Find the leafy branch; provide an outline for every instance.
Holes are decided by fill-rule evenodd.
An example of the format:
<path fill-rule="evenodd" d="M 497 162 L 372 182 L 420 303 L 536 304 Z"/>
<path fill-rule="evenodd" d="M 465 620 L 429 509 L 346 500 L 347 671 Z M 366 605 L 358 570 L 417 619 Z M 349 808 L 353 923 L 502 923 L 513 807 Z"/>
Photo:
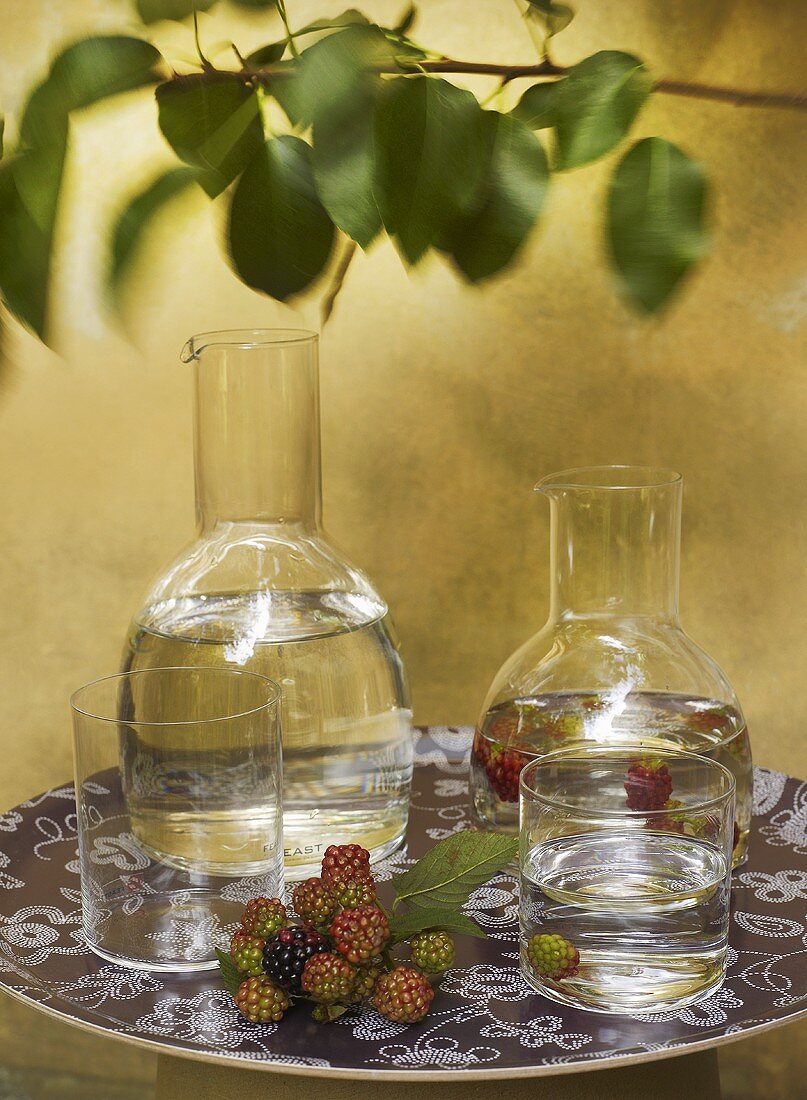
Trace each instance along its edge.
<path fill-rule="evenodd" d="M 203 52 L 200 16 L 224 0 L 134 0 L 138 16 L 146 26 L 164 19 L 193 20 L 199 68 L 181 75 L 168 66 L 152 44 L 128 35 L 87 38 L 65 48 L 30 95 L 16 126 L 17 138 L 0 162 L 0 294 L 7 309 L 40 337 L 48 339 L 54 234 L 69 143 L 69 115 L 103 99 L 150 85 L 155 88 L 158 128 L 183 167 L 168 168 L 128 203 L 110 229 L 109 285 L 117 300 L 153 218 L 187 189 L 198 188 L 227 207 L 227 256 L 241 282 L 281 302 L 308 291 L 330 272 L 322 304 L 323 322 L 330 316 L 354 255 L 386 234 L 410 266 L 431 252 L 448 261 L 465 281 L 479 284 L 512 266 L 541 217 L 551 179 L 618 151 L 605 198 L 604 247 L 621 289 L 636 308 L 651 314 L 669 302 L 689 270 L 708 253 L 706 178 L 700 166 L 662 136 L 628 142 L 633 124 L 652 93 L 673 94 L 747 107 L 806 109 L 807 97 L 653 78 L 639 58 L 614 50 L 600 51 L 569 67 L 558 66 L 548 55 L 549 42 L 574 18 L 572 8 L 555 0 L 522 0 L 522 12 L 539 48 L 539 60 L 529 66 L 466 62 L 433 52 L 411 38 L 417 11 L 410 4 L 394 26 L 382 26 L 355 9 L 294 28 L 284 0 L 229 0 L 279 22 L 275 37 L 247 55 L 232 43 L 238 69 L 218 69 Z M 482 102 L 444 77 L 479 74 L 498 77 L 496 93 Z M 511 110 L 502 108 L 504 90 L 515 81 L 532 80 Z M 334 241 L 348 238 L 337 261 L 333 259 Z"/>

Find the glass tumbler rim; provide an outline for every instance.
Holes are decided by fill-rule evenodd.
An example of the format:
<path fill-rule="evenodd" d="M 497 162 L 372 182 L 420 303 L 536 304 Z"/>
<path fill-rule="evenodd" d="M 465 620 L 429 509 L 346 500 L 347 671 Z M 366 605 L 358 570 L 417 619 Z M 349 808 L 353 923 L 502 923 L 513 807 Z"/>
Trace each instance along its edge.
<path fill-rule="evenodd" d="M 122 722 L 119 714 L 102 714 L 88 708 L 80 702 L 82 695 L 105 684 L 129 681 L 155 673 L 178 672 L 209 672 L 239 677 L 252 682 L 262 682 L 269 687 L 268 696 L 260 705 L 235 710 L 231 713 L 211 717 L 176 720 L 153 721 L 138 719 L 125 719 L 126 725 L 134 727 L 169 728 L 197 726 L 231 722 L 243 719 L 269 709 L 279 703 L 282 693 L 280 686 L 270 678 L 249 670 L 214 666 L 186 666 L 178 665 L 129 670 L 99 677 L 77 688 L 70 696 L 70 707 L 73 712 L 83 717 L 117 726 Z"/>
<path fill-rule="evenodd" d="M 607 492 L 670 488 L 683 482 L 683 474 L 669 467 L 640 464 L 606 464 L 574 467 L 550 473 L 541 478 L 534 487 L 535 491 L 547 493 L 553 490 L 581 489 Z M 615 480 L 606 480 L 609 476 Z"/>
<path fill-rule="evenodd" d="M 245 350 L 264 348 L 281 348 L 305 344 L 316 344 L 319 340 L 319 334 L 312 330 L 299 328 L 281 327 L 259 327 L 227 330 L 213 330 L 195 334 L 188 339 L 182 349 L 180 357 L 183 362 L 189 363 L 198 358 L 201 353 L 208 348 L 215 347 Z"/>
<path fill-rule="evenodd" d="M 520 773 L 519 784 L 520 798 L 526 796 L 547 806 L 581 815 L 594 815 L 598 818 L 627 819 L 652 819 L 672 816 L 685 813 L 690 816 L 723 804 L 734 797 L 736 792 L 736 780 L 731 771 L 721 763 L 700 754 L 680 749 L 652 748 L 652 757 L 698 761 L 712 771 L 723 776 L 728 783 L 727 789 L 717 796 L 690 803 L 683 807 L 652 810 L 635 810 L 628 807 L 614 809 L 588 808 L 574 805 L 541 793 L 528 784 L 529 774 L 538 771 L 541 767 L 564 758 L 590 759 L 597 756 L 620 755 L 648 757 L 648 746 L 627 744 L 619 745 L 598 745 L 561 748 L 541 755 L 527 763 Z"/>

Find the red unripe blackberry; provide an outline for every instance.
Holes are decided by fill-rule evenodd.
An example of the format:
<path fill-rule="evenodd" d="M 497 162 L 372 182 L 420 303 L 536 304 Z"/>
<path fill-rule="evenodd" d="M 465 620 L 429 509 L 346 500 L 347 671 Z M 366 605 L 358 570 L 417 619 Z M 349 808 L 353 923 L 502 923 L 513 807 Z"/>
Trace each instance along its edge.
<path fill-rule="evenodd" d="M 297 884 L 293 891 L 293 903 L 295 911 L 306 926 L 313 927 L 326 927 L 339 908 L 339 903 L 330 888 L 319 878 L 310 878 Z"/>
<path fill-rule="evenodd" d="M 537 934 L 530 939 L 527 946 L 527 954 L 532 970 L 538 975 L 554 980 L 560 980 L 577 975 L 580 959 L 579 952 L 570 941 L 557 934 Z"/>
<path fill-rule="evenodd" d="M 248 902 L 241 919 L 241 923 L 245 931 L 252 935 L 267 939 L 288 924 L 286 909 L 282 902 L 276 898 L 257 897 Z"/>
<path fill-rule="evenodd" d="M 438 973 L 446 970 L 452 965 L 455 955 L 455 947 L 452 937 L 445 931 L 427 931 L 415 935 L 410 942 L 411 957 L 416 966 L 427 973 Z"/>
<path fill-rule="evenodd" d="M 250 978 L 241 984 L 235 994 L 235 1002 L 241 1015 L 252 1023 L 260 1023 L 279 1022 L 291 1004 L 290 997 L 266 976 Z"/>
<path fill-rule="evenodd" d="M 312 956 L 330 950 L 330 945 L 324 936 L 316 932 L 300 928 L 284 928 L 268 940 L 264 949 L 263 964 L 266 974 L 280 987 L 296 995 L 301 993 L 301 978 L 305 965 Z"/>
<path fill-rule="evenodd" d="M 357 972 L 344 957 L 331 952 L 325 952 L 313 956 L 305 964 L 301 978 L 301 987 L 303 992 L 323 1003 L 349 1003 L 356 982 Z"/>
<path fill-rule="evenodd" d="M 259 976 L 264 973 L 262 959 L 265 942 L 262 938 L 253 936 L 242 930 L 235 933 L 232 938 L 230 948 L 230 955 L 235 965 L 241 973 L 250 976 Z"/>
<path fill-rule="evenodd" d="M 415 1023 L 424 1018 L 427 1013 L 434 996 L 434 991 L 427 979 L 419 970 L 405 966 L 398 966 L 389 973 L 382 975 L 377 981 L 373 997 L 373 1005 L 384 1017 L 395 1022 L 406 1023 Z"/>
<path fill-rule="evenodd" d="M 499 746 L 493 746 L 486 769 L 486 773 L 493 789 L 500 799 L 505 802 L 518 802 L 519 796 L 519 781 L 521 772 L 530 758 L 526 754 L 515 749 L 504 749 Z"/>
<path fill-rule="evenodd" d="M 672 778 L 665 763 L 651 761 L 646 763 L 637 762 L 629 768 L 624 786 L 627 796 L 626 803 L 629 809 L 643 811 L 652 811 L 664 808 L 670 797 L 673 787 Z"/>
<path fill-rule="evenodd" d="M 339 881 L 350 879 L 366 879 L 372 877 L 370 866 L 370 855 L 367 850 L 355 844 L 332 845 L 327 848 L 322 861 L 321 877 L 326 884 L 332 887 Z"/>
<path fill-rule="evenodd" d="M 379 954 L 389 939 L 389 925 L 386 915 L 375 906 L 366 905 L 351 909 L 346 909 L 335 916 L 330 925 L 330 933 L 336 950 L 356 966 Z"/>

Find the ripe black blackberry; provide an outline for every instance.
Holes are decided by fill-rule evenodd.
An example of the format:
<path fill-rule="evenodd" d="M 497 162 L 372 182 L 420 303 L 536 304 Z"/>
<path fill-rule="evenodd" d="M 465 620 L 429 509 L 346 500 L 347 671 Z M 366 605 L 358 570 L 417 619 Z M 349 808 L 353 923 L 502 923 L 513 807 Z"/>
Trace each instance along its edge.
<path fill-rule="evenodd" d="M 282 988 L 296 995 L 301 995 L 301 976 L 306 963 L 315 954 L 331 950 L 328 940 L 319 933 L 301 928 L 293 927 L 283 929 L 268 939 L 263 954 L 263 967 L 269 978 Z"/>

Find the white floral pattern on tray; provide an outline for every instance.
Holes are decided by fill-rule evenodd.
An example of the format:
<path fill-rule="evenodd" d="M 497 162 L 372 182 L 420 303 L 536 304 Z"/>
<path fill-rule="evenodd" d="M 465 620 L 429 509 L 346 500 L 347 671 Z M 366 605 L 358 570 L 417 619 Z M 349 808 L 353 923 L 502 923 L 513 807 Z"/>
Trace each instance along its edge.
<path fill-rule="evenodd" d="M 489 933 L 486 941 L 460 939 L 456 965 L 440 979 L 432 1011 L 420 1026 L 395 1025 L 366 1008 L 346 1016 L 333 1025 L 314 1027 L 301 1007 L 279 1025 L 253 1026 L 243 1021 L 213 972 L 179 976 L 132 971 L 100 960 L 89 951 L 82 937 L 73 791 L 62 786 L 0 815 L 0 987 L 76 1021 L 173 1050 L 204 1052 L 220 1059 L 348 1073 L 410 1073 L 521 1076 L 560 1066 L 580 1068 L 633 1055 L 684 1050 L 693 1043 L 713 1042 L 807 1012 L 807 785 L 772 771 L 756 769 L 754 818 L 749 861 L 734 877 L 730 960 L 726 984 L 708 999 L 679 1012 L 619 1018 L 582 1013 L 540 998 L 524 981 L 518 967 L 516 878 L 500 873 L 471 896 L 465 910 Z M 469 826 L 467 775 L 471 730 L 442 727 L 424 732 L 419 742 L 408 845 L 375 868 L 383 884 L 441 837 Z M 120 833 L 97 844 L 93 857 L 118 869 L 135 913 L 142 903 L 138 871 L 139 854 L 122 821 Z M 267 882 L 258 879 L 226 888 L 239 902 L 267 890 Z M 173 932 L 192 951 L 198 931 L 179 922 Z M 97 782 L 92 792 L 101 801 L 108 790 Z"/>

